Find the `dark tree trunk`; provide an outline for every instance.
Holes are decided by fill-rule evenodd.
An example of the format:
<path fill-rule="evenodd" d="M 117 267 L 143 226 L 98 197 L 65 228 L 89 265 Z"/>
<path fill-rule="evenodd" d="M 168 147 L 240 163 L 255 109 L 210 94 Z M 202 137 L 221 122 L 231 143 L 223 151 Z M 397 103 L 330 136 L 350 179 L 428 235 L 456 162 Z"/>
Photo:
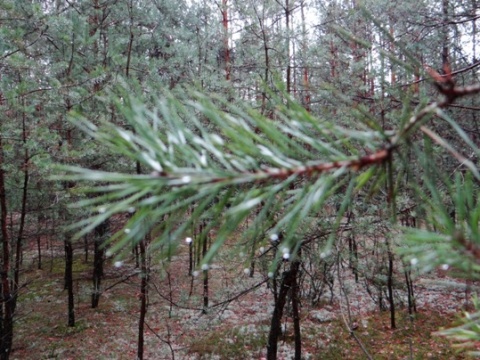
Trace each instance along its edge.
<path fill-rule="evenodd" d="M 140 255 L 138 243 L 137 245 L 136 243 L 132 249 L 132 252 L 134 256 L 135 260 L 135 268 L 140 268 Z"/>
<path fill-rule="evenodd" d="M 448 26 L 449 18 L 449 0 L 442 0 L 442 14 L 443 20 L 442 18 L 443 25 L 442 29 L 443 37 L 442 42 L 443 40 L 442 49 L 442 60 L 443 70 L 446 71 L 449 66 L 449 30 Z"/>
<path fill-rule="evenodd" d="M 413 284 L 413 280 L 412 282 L 410 271 L 406 270 L 405 271 L 405 276 L 407 288 L 408 300 L 408 307 L 409 315 L 413 315 L 414 311 L 415 313 L 417 312 L 415 298 Z"/>
<path fill-rule="evenodd" d="M 136 247 L 138 250 L 137 261 L 141 262 L 140 263 L 141 274 L 140 297 L 141 304 L 140 305 L 140 311 L 138 329 L 137 354 L 137 360 L 143 360 L 144 354 L 144 336 L 145 320 L 147 312 L 147 299 L 148 293 L 149 271 L 147 255 L 146 251 L 146 247 L 150 239 L 150 234 L 147 234 L 140 242 Z M 136 161 L 136 173 L 141 175 L 142 171 L 140 161 Z"/>
<path fill-rule="evenodd" d="M 104 222 L 95 228 L 94 235 L 94 258 L 93 281 L 92 302 L 91 304 L 92 308 L 98 307 L 99 302 L 101 294 L 101 282 L 104 272 L 104 260 L 105 256 L 104 241 L 109 229 L 109 221 L 105 220 Z"/>
<path fill-rule="evenodd" d="M 89 248 L 88 235 L 85 235 L 84 238 L 84 262 L 87 263 L 88 263 L 89 255 Z"/>
<path fill-rule="evenodd" d="M 349 252 L 349 266 L 353 273 L 355 277 L 355 282 L 358 283 L 358 268 L 357 270 L 358 262 L 358 250 L 356 241 L 354 236 L 353 235 L 348 238 Z"/>
<path fill-rule="evenodd" d="M 262 33 L 264 45 L 264 52 L 265 64 L 264 77 L 265 85 L 263 86 L 268 86 L 270 66 L 269 48 L 268 46 L 266 30 L 262 27 Z M 267 94 L 265 90 L 263 88 L 262 93 L 262 116 L 265 112 L 266 106 Z"/>
<path fill-rule="evenodd" d="M 289 0 L 286 0 L 285 9 L 284 7 L 285 12 L 286 28 L 287 37 L 286 41 L 287 57 L 286 80 L 287 93 L 290 94 L 291 92 L 292 87 L 291 82 L 292 84 L 291 74 L 292 66 L 291 68 L 290 47 L 290 19 L 291 11 L 290 7 Z"/>
<path fill-rule="evenodd" d="M 193 262 L 193 238 L 192 241 L 188 244 L 189 248 L 189 268 L 188 273 L 191 277 L 192 276 L 194 263 Z"/>
<path fill-rule="evenodd" d="M 394 258 L 393 253 L 392 253 L 389 248 L 388 253 L 388 276 L 387 281 L 388 295 L 388 299 L 390 307 L 390 313 L 391 329 L 395 329 L 396 327 L 395 316 L 395 306 L 394 302 L 393 285 L 393 262 Z"/>
<path fill-rule="evenodd" d="M 41 243 L 41 235 L 39 234 L 37 234 L 37 243 L 38 261 L 38 267 L 37 267 L 40 271 L 42 268 L 42 260 Z"/>
<path fill-rule="evenodd" d="M 10 270 L 10 258 L 9 239 L 7 225 L 7 208 L 5 184 L 5 174 L 3 168 L 4 159 L 2 139 L 0 135 L 0 218 L 2 254 L 1 285 L 1 292 L 2 296 L 1 301 L 1 314 L 2 316 L 0 324 L 0 360 L 8 360 L 11 350 L 13 342 L 13 309 L 11 296 L 9 276 Z"/>
<path fill-rule="evenodd" d="M 282 280 L 272 316 L 270 329 L 267 346 L 267 360 L 276 360 L 277 358 L 278 339 L 281 334 L 281 322 L 283 315 L 284 308 L 287 300 L 288 293 L 294 284 L 296 279 L 298 270 L 298 266 L 293 263 L 288 271 L 285 271 L 282 275 Z"/>
<path fill-rule="evenodd" d="M 300 321 L 299 300 L 298 291 L 299 289 L 297 279 L 297 274 L 293 278 L 293 282 L 291 290 L 292 307 L 293 317 L 294 331 L 295 353 L 295 360 L 301 360 L 302 347 L 301 346 L 301 332 Z M 294 273 L 298 274 L 300 263 L 299 261 L 295 261 L 292 265 L 292 267 L 295 267 Z"/>
<path fill-rule="evenodd" d="M 75 327 L 74 297 L 73 288 L 73 247 L 70 239 L 64 239 L 65 257 L 65 288 L 68 293 L 68 327 Z"/>
<path fill-rule="evenodd" d="M 138 335 L 137 360 L 143 360 L 144 350 L 144 335 L 145 319 L 147 311 L 147 302 L 148 280 L 148 270 L 146 254 L 146 249 L 145 240 L 142 240 L 139 245 L 140 253 L 141 277 L 140 300 L 141 301 L 139 322 Z"/>
<path fill-rule="evenodd" d="M 208 310 L 209 302 L 209 279 L 208 270 L 203 270 L 203 313 L 206 314 Z"/>
<path fill-rule="evenodd" d="M 209 303 L 209 278 L 208 269 L 204 270 L 203 271 L 203 313 L 206 314 L 208 309 Z M 207 253 L 208 249 L 208 236 L 204 233 L 205 225 L 206 224 L 202 223 L 201 232 L 200 230 L 200 235 L 202 239 L 202 257 L 205 257 Z"/>
<path fill-rule="evenodd" d="M 14 276 L 12 288 L 12 311 L 14 312 L 16 307 L 18 295 L 20 267 L 21 267 L 23 251 L 23 239 L 27 207 L 27 203 L 29 179 L 29 153 L 26 147 L 27 138 L 26 119 L 26 115 L 24 111 L 22 119 L 22 140 L 25 147 L 23 168 L 24 176 L 22 190 L 22 201 L 20 219 L 15 251 L 15 263 Z"/>
<path fill-rule="evenodd" d="M 307 65 L 307 56 L 308 46 L 306 26 L 305 11 L 305 2 L 301 2 L 300 4 L 302 23 L 302 41 L 303 63 L 303 83 L 305 91 L 305 95 L 303 98 L 304 105 L 306 110 L 310 113 L 310 103 L 311 101 L 309 79 L 309 69 Z"/>
<path fill-rule="evenodd" d="M 221 9 L 222 17 L 222 24 L 224 32 L 223 45 L 223 53 L 221 55 L 225 64 L 225 79 L 229 82 L 231 75 L 231 64 L 229 44 L 228 23 L 229 23 L 228 14 L 228 9 L 227 0 L 222 0 L 222 11 Z"/>
<path fill-rule="evenodd" d="M 255 267 L 255 251 L 257 246 L 257 242 L 255 241 L 254 240 L 251 246 L 251 251 L 250 256 L 251 260 L 249 270 L 249 277 L 252 278 L 254 277 Z M 257 214 L 258 216 L 258 213 Z"/>
<path fill-rule="evenodd" d="M 392 250 L 392 246 L 388 237 L 388 235 L 385 240 L 388 259 L 387 287 L 388 295 L 388 299 L 390 307 L 390 315 L 391 329 L 396 329 L 395 314 L 395 308 L 393 288 L 394 262 L 394 255 Z M 395 194 L 394 190 L 395 184 L 393 178 L 393 167 L 392 160 L 390 157 L 386 164 L 387 180 L 387 202 L 390 208 L 391 214 L 391 219 L 396 219 L 396 207 Z"/>

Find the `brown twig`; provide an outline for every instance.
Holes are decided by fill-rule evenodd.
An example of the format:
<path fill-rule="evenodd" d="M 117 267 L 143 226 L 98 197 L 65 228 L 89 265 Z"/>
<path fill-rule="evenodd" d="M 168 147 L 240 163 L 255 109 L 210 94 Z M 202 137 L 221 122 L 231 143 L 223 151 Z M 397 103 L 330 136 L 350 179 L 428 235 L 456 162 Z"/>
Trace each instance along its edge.
<path fill-rule="evenodd" d="M 341 293 L 339 297 L 340 305 L 340 314 L 344 323 L 345 327 L 347 328 L 349 333 L 354 339 L 357 343 L 365 355 L 369 360 L 373 360 L 373 358 L 366 347 L 360 339 L 356 334 L 352 321 L 349 300 L 343 282 L 340 272 L 340 260 L 337 263 L 337 274 L 340 286 L 340 291 Z M 342 305 L 342 294 L 344 294 L 347 311 L 348 320 L 345 316 Z"/>

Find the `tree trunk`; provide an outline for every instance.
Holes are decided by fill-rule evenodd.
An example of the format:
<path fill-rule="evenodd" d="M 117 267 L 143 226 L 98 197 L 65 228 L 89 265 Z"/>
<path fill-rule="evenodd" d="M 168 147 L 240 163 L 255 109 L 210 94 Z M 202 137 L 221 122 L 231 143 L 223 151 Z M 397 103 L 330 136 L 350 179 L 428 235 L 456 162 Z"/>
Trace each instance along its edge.
<path fill-rule="evenodd" d="M 387 281 L 388 297 L 390 308 L 390 313 L 391 329 L 396 329 L 395 312 L 394 296 L 393 291 L 393 261 L 394 257 L 392 252 L 389 248 L 388 251 L 388 276 Z"/>
<path fill-rule="evenodd" d="M 68 327 L 75 327 L 74 299 L 73 286 L 73 247 L 69 238 L 65 238 L 64 242 L 65 254 L 65 288 L 68 293 Z"/>
<path fill-rule="evenodd" d="M 354 236 L 353 234 L 348 238 L 349 254 L 349 266 L 353 273 L 355 277 L 355 282 L 358 283 L 358 252 L 357 244 Z"/>
<path fill-rule="evenodd" d="M 188 245 L 189 247 L 189 268 L 188 272 L 189 276 L 192 276 L 193 273 L 194 261 L 193 255 L 194 257 L 193 251 L 194 247 L 193 246 L 193 237 L 192 240 Z"/>
<path fill-rule="evenodd" d="M 139 248 L 138 244 L 135 244 L 132 249 L 132 253 L 134 257 L 135 261 L 135 268 L 140 268 L 140 255 Z"/>
<path fill-rule="evenodd" d="M 415 313 L 417 312 L 415 298 L 413 284 L 410 271 L 409 270 L 405 270 L 405 276 L 407 288 L 408 300 L 408 307 L 409 315 L 413 315 L 414 311 Z"/>
<path fill-rule="evenodd" d="M 37 243 L 38 261 L 38 265 L 37 267 L 40 271 L 42 268 L 42 260 L 41 243 L 41 235 L 39 234 L 37 234 Z"/>
<path fill-rule="evenodd" d="M 21 266 L 23 251 L 23 239 L 27 206 L 28 189 L 29 181 L 29 155 L 28 148 L 26 148 L 27 135 L 26 124 L 26 115 L 23 111 L 22 124 L 22 140 L 25 147 L 24 152 L 24 159 L 23 168 L 24 176 L 22 190 L 21 210 L 19 227 L 15 247 L 15 263 L 14 276 L 12 288 L 13 297 L 12 298 L 12 310 L 15 311 L 18 295 L 20 266 Z"/>
<path fill-rule="evenodd" d="M 133 1 L 131 0 L 128 5 L 129 11 L 130 24 L 129 27 L 129 40 L 127 50 L 127 62 L 125 72 L 127 79 L 130 75 L 130 68 L 132 49 L 134 39 L 133 26 L 134 26 L 133 21 Z"/>
<path fill-rule="evenodd" d="M 285 12 L 286 28 L 286 52 L 287 58 L 286 79 L 287 93 L 290 94 L 291 92 L 292 84 L 291 86 L 292 81 L 291 76 L 291 68 L 290 47 L 290 21 L 291 11 L 290 7 L 289 0 L 286 0 L 285 9 L 284 7 Z"/>
<path fill-rule="evenodd" d="M 291 290 L 292 307 L 293 315 L 294 332 L 295 352 L 295 360 L 301 360 L 302 349 L 301 344 L 301 334 L 300 319 L 299 304 L 298 289 L 297 274 L 293 278 L 293 282 Z M 292 265 L 292 267 L 295 267 L 295 273 L 298 274 L 300 263 L 299 261 L 295 261 Z"/>
<path fill-rule="evenodd" d="M 89 244 L 88 237 L 87 233 L 84 237 L 84 262 L 87 263 L 88 263 L 89 255 Z"/>
<path fill-rule="evenodd" d="M 143 360 L 144 352 L 144 337 L 145 319 L 147 311 L 148 282 L 149 280 L 149 269 L 147 261 L 146 247 L 148 242 L 150 238 L 150 234 L 147 234 L 140 242 L 137 246 L 134 247 L 138 249 L 137 259 L 140 263 L 141 274 L 140 295 L 140 311 L 138 329 L 137 354 L 137 360 Z M 142 171 L 141 165 L 138 160 L 136 163 L 136 173 L 141 175 Z"/>
<path fill-rule="evenodd" d="M 222 55 L 225 66 L 225 79 L 229 82 L 231 75 L 231 71 L 229 42 L 228 25 L 229 20 L 228 19 L 228 11 L 227 0 L 222 0 L 222 11 L 221 9 L 222 17 L 222 23 L 224 32 L 223 45 L 223 54 Z"/>
<path fill-rule="evenodd" d="M 296 278 L 298 270 L 298 265 L 292 264 L 290 269 L 282 274 L 282 280 L 279 293 L 275 305 L 271 321 L 270 329 L 267 346 L 267 360 L 276 360 L 277 358 L 278 339 L 281 334 L 281 322 L 283 315 L 284 308 L 287 300 L 287 296 L 289 291 L 295 283 Z"/>
<path fill-rule="evenodd" d="M 265 18 L 264 14 L 265 10 L 263 7 L 262 11 L 262 15 L 260 15 L 255 5 L 254 7 L 255 14 L 259 22 L 259 26 L 261 30 L 261 35 L 263 44 L 264 62 L 265 60 L 264 69 L 264 84 L 262 88 L 261 95 L 261 115 L 265 114 L 266 106 L 267 94 L 265 88 L 269 84 L 270 61 L 269 51 L 270 47 L 269 47 L 267 31 L 265 27 Z"/>
<path fill-rule="evenodd" d="M 448 12 L 449 4 L 449 0 L 442 0 L 442 15 L 443 19 L 442 20 L 443 24 L 442 31 L 443 35 L 442 44 L 442 60 L 443 70 L 445 71 L 449 68 L 449 30 L 448 26 L 449 18 L 449 10 Z"/>
<path fill-rule="evenodd" d="M 105 220 L 104 222 L 95 228 L 94 233 L 94 258 L 93 281 L 92 301 L 91 304 L 92 308 L 98 307 L 99 302 L 101 294 L 101 281 L 104 274 L 104 266 L 105 250 L 103 246 L 106 234 L 108 233 L 109 225 L 109 221 Z"/>
<path fill-rule="evenodd" d="M 203 313 L 206 314 L 208 309 L 209 303 L 209 278 L 208 269 L 204 269 L 202 273 L 203 273 Z M 202 239 L 202 257 L 205 257 L 207 253 L 208 249 L 208 236 L 204 233 L 205 225 L 206 224 L 202 223 L 200 234 L 200 235 Z"/>
<path fill-rule="evenodd" d="M 141 302 L 138 333 L 137 360 L 143 360 L 144 350 L 144 335 L 145 319 L 147 311 L 147 303 L 148 281 L 148 269 L 146 255 L 146 251 L 145 238 L 139 243 L 140 254 L 141 276 L 140 299 Z"/>
<path fill-rule="evenodd" d="M 2 297 L 1 302 L 1 310 L 2 316 L 0 324 L 0 360 L 8 360 L 11 350 L 13 342 L 13 310 L 11 297 L 9 276 L 10 270 L 10 258 L 9 239 L 7 225 L 7 208 L 5 184 L 5 174 L 3 168 L 4 159 L 2 138 L 0 135 L 0 218 L 2 253 L 1 290 Z"/>

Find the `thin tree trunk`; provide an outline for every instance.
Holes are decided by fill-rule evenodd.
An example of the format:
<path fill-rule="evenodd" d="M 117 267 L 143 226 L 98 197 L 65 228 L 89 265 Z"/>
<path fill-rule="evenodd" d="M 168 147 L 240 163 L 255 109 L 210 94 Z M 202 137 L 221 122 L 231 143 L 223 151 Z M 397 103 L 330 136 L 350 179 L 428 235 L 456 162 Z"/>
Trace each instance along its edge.
<path fill-rule="evenodd" d="M 270 64 L 269 49 L 267 32 L 265 28 L 264 17 L 265 19 L 264 13 L 266 8 L 262 7 L 262 16 L 259 14 L 256 6 L 254 6 L 254 10 L 260 26 L 262 36 L 264 57 L 265 62 L 264 71 L 264 82 L 261 93 L 261 113 L 265 115 L 266 106 L 266 102 L 267 96 L 265 88 L 268 84 L 269 80 Z"/>
<path fill-rule="evenodd" d="M 132 252 L 134 256 L 135 262 L 135 268 L 140 268 L 140 255 L 139 248 L 138 244 L 135 244 L 132 249 Z"/>
<path fill-rule="evenodd" d="M 194 257 L 193 250 L 194 248 L 193 239 L 192 237 L 191 242 L 188 243 L 189 249 L 189 268 L 188 272 L 189 276 L 192 276 L 193 272 L 194 262 Z"/>
<path fill-rule="evenodd" d="M 305 3 L 303 0 L 300 4 L 300 13 L 302 17 L 302 54 L 303 60 L 302 58 L 303 72 L 303 84 L 305 91 L 305 95 L 303 98 L 305 109 L 310 113 L 310 103 L 311 99 L 310 94 L 310 84 L 308 71 L 307 58 L 308 43 L 307 36 L 307 31 L 305 15 Z"/>
<path fill-rule="evenodd" d="M 390 308 L 390 316 L 391 328 L 394 329 L 396 328 L 395 313 L 394 295 L 393 292 L 393 261 L 394 257 L 392 252 L 389 248 L 388 251 L 388 276 L 387 281 L 388 297 Z"/>
<path fill-rule="evenodd" d="M 298 291 L 299 289 L 297 279 L 297 275 L 294 275 L 291 291 L 292 306 L 293 316 L 294 332 L 295 354 L 295 360 L 301 360 L 302 349 L 301 344 L 301 332 L 300 321 L 299 300 Z M 295 267 L 295 273 L 297 274 L 300 266 L 300 261 L 295 261 L 292 265 L 292 267 Z"/>
<path fill-rule="evenodd" d="M 471 54 L 472 58 L 472 64 L 476 62 L 477 60 L 476 52 L 477 44 L 477 17 L 473 15 L 472 22 L 472 30 L 471 35 L 472 33 L 472 38 L 471 42 L 472 46 Z M 472 8 L 472 12 L 476 15 L 476 11 L 479 5 L 478 6 L 477 0 L 472 0 L 471 2 Z M 473 99 L 475 97 L 472 97 L 472 101 Z M 471 112 L 474 113 L 476 112 Z"/>
<path fill-rule="evenodd" d="M 251 258 L 249 270 L 249 277 L 253 278 L 254 277 L 255 267 L 255 252 L 257 245 L 256 241 L 253 241 L 251 245 L 251 249 L 250 258 Z M 258 216 L 258 211 L 257 214 Z"/>
<path fill-rule="evenodd" d="M 13 342 L 13 312 L 9 280 L 10 266 L 10 258 L 9 239 L 7 225 L 7 208 L 5 182 L 5 174 L 3 168 L 4 162 L 4 158 L 2 137 L 0 135 L 0 218 L 2 253 L 2 258 L 1 285 L 2 287 L 1 292 L 2 296 L 1 303 L 1 308 L 2 316 L 0 326 L 0 360 L 8 360 L 11 350 Z"/>
<path fill-rule="evenodd" d="M 394 259 L 394 255 L 392 250 L 392 246 L 389 239 L 387 234 L 386 239 L 385 237 L 388 259 L 388 270 L 387 281 L 388 299 L 390 307 L 390 314 L 391 328 L 394 329 L 396 328 L 395 315 L 395 308 L 393 288 Z M 393 167 L 392 160 L 391 157 L 386 164 L 387 180 L 387 202 L 389 206 L 391 213 L 391 217 L 392 221 L 396 221 L 396 205 L 394 189 L 395 184 L 393 178 Z"/>
<path fill-rule="evenodd" d="M 87 233 L 84 237 L 84 262 L 87 263 L 88 263 L 89 255 L 89 246 L 88 237 Z"/>
<path fill-rule="evenodd" d="M 284 308 L 287 300 L 287 295 L 289 291 L 295 282 L 298 270 L 298 265 L 292 264 L 289 270 L 284 272 L 282 275 L 282 281 L 277 299 L 275 305 L 271 321 L 270 329 L 267 346 L 267 360 L 277 360 L 278 339 L 281 334 L 281 322 L 283 315 Z"/>
<path fill-rule="evenodd" d="M 93 268 L 93 279 L 92 302 L 92 310 L 99 306 L 98 305 L 100 301 L 101 287 L 103 268 L 103 251 L 101 248 L 101 243 L 99 239 L 95 239 L 94 243 Z"/>
<path fill-rule="evenodd" d="M 65 256 L 65 287 L 68 293 L 68 327 L 75 327 L 74 297 L 73 288 L 73 247 L 69 238 L 65 238 L 64 242 Z"/>
<path fill-rule="evenodd" d="M 228 15 L 228 7 L 227 0 L 222 0 L 222 11 L 221 9 L 222 17 L 222 23 L 224 32 L 223 45 L 223 54 L 222 54 L 225 65 L 225 78 L 228 82 L 231 77 L 231 63 L 230 54 L 229 43 L 228 22 L 229 24 Z"/>
<path fill-rule="evenodd" d="M 391 77 L 390 81 L 392 87 L 393 86 L 396 84 L 396 74 L 394 66 L 395 65 L 393 61 L 391 61 L 390 64 Z M 390 28 L 390 34 L 391 38 L 394 38 L 395 34 L 394 33 L 393 21 L 391 21 Z M 390 49 L 391 53 L 394 53 L 395 49 L 393 42 L 390 42 Z"/>
<path fill-rule="evenodd" d="M 209 303 L 209 278 L 208 269 L 204 269 L 206 270 L 203 270 L 203 313 L 206 314 L 208 309 Z M 202 236 L 202 257 L 205 257 L 207 253 L 208 249 L 208 236 L 204 233 L 205 225 L 206 224 L 202 223 L 202 227 L 200 233 L 201 238 Z"/>
<path fill-rule="evenodd" d="M 40 271 L 42 268 L 42 259 L 41 242 L 41 235 L 39 234 L 37 234 L 37 243 L 38 261 L 38 267 L 37 267 Z M 40 224 L 40 222 L 38 219 L 38 224 Z"/>
<path fill-rule="evenodd" d="M 144 354 L 144 338 L 145 320 L 147 312 L 148 280 L 149 282 L 149 271 L 147 255 L 146 251 L 146 247 L 149 240 L 150 234 L 147 234 L 139 243 L 136 247 L 138 249 L 137 262 L 139 259 L 140 265 L 141 274 L 140 295 L 140 311 L 138 327 L 137 356 L 137 360 L 143 360 Z M 141 175 L 142 171 L 141 165 L 138 160 L 136 163 L 136 173 Z"/>
<path fill-rule="evenodd" d="M 412 279 L 411 278 L 410 271 L 406 270 L 404 271 L 405 275 L 405 278 L 407 287 L 408 303 L 408 310 L 410 317 L 415 311 L 416 313 L 416 308 L 414 296 Z"/>
<path fill-rule="evenodd" d="M 291 11 L 289 1 L 290 0 L 286 0 L 285 6 L 284 11 L 285 9 L 286 28 L 287 40 L 286 38 L 287 67 L 286 71 L 287 93 L 290 94 L 291 92 L 292 84 L 291 73 L 292 67 L 291 69 L 290 47 L 290 19 Z"/>
<path fill-rule="evenodd" d="M 103 275 L 104 271 L 103 269 L 104 265 L 105 251 L 103 245 L 105 237 L 108 232 L 109 225 L 109 221 L 107 220 L 95 228 L 94 233 L 94 258 L 93 281 L 92 302 L 91 304 L 92 308 L 98 307 L 99 302 L 101 294 L 101 282 Z"/>
<path fill-rule="evenodd" d="M 449 36 L 448 31 L 449 31 L 448 27 L 449 15 L 448 7 L 449 9 L 449 0 L 442 0 L 442 17 L 443 15 L 442 24 L 443 41 L 442 46 L 442 60 L 443 70 L 446 71 L 449 66 Z"/>
<path fill-rule="evenodd" d="M 130 74 L 130 68 L 131 60 L 132 48 L 134 39 L 133 26 L 134 26 L 133 21 L 133 0 L 131 0 L 128 5 L 130 21 L 129 32 L 130 33 L 129 40 L 127 48 L 127 60 L 125 72 L 126 77 L 128 78 Z"/>
<path fill-rule="evenodd" d="M 269 49 L 267 41 L 266 34 L 264 29 L 262 29 L 263 36 L 264 40 L 264 48 L 265 64 L 264 79 L 265 83 L 263 87 L 268 86 L 269 78 L 270 64 Z M 265 89 L 263 89 L 262 92 L 262 105 L 261 110 L 262 108 L 262 114 L 264 114 L 266 107 L 266 100 L 267 98 Z"/>
<path fill-rule="evenodd" d="M 147 311 L 147 303 L 148 281 L 148 271 L 146 254 L 146 250 L 145 239 L 142 239 L 139 244 L 140 254 L 141 277 L 140 298 L 141 303 L 140 310 L 138 333 L 137 360 L 143 360 L 144 356 L 144 337 L 145 319 Z"/>
<path fill-rule="evenodd" d="M 27 136 L 26 125 L 26 115 L 23 111 L 22 122 L 22 140 L 25 147 L 24 152 L 24 161 L 23 168 L 24 176 L 22 190 L 22 201 L 20 218 L 19 229 L 18 231 L 15 252 L 15 261 L 14 278 L 12 287 L 13 299 L 12 310 L 15 311 L 18 296 L 19 282 L 19 276 L 23 250 L 23 239 L 25 223 L 27 202 L 29 179 L 29 153 L 26 147 Z"/>

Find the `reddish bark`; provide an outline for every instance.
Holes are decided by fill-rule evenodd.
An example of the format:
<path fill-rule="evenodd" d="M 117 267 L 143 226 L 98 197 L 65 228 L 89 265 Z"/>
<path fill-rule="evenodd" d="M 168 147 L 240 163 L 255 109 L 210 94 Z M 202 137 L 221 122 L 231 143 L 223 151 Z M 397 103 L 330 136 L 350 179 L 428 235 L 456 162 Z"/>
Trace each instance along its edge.
<path fill-rule="evenodd" d="M 225 77 L 228 82 L 231 77 L 230 51 L 229 47 L 228 28 L 228 13 L 227 0 L 222 0 L 222 23 L 224 31 L 223 46 L 223 55 L 225 63 Z"/>

